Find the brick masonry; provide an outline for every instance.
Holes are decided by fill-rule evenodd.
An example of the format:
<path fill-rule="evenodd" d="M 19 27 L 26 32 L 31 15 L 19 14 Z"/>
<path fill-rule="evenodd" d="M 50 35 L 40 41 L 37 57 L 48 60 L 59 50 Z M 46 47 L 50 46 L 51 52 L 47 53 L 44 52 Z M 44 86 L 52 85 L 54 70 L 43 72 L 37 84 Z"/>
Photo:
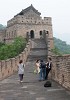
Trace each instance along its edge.
<path fill-rule="evenodd" d="M 65 55 L 63 56 L 52 56 L 53 67 L 52 68 L 52 78 L 60 84 L 66 88 L 70 90 L 70 55 Z"/>

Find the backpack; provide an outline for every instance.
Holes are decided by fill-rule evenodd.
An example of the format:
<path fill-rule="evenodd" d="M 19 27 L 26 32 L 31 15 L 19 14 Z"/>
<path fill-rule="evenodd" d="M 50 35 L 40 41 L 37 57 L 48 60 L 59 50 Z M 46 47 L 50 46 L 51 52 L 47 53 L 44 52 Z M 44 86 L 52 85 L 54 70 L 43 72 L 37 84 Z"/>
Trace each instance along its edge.
<path fill-rule="evenodd" d="M 43 61 L 41 64 L 41 68 L 46 68 L 46 65 Z"/>
<path fill-rule="evenodd" d="M 52 85 L 51 81 L 46 81 L 46 84 L 45 82 L 44 87 L 51 87 Z"/>

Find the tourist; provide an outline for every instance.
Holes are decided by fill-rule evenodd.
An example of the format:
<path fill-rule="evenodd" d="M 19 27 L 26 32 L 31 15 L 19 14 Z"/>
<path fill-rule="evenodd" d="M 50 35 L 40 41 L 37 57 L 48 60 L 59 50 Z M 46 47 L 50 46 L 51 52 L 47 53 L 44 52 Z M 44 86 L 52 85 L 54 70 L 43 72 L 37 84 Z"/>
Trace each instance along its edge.
<path fill-rule="evenodd" d="M 40 62 L 40 79 L 38 80 L 42 81 L 40 80 L 45 80 L 46 72 L 46 65 L 42 59 Z"/>
<path fill-rule="evenodd" d="M 20 80 L 20 82 L 23 82 L 24 70 L 24 65 L 22 60 L 20 60 L 18 66 L 18 72 Z"/>
<path fill-rule="evenodd" d="M 48 61 L 46 64 L 46 75 L 45 79 L 48 79 L 48 75 L 52 67 L 52 60 L 49 56 Z"/>
<path fill-rule="evenodd" d="M 40 60 L 36 60 L 36 67 L 37 73 L 40 73 Z"/>

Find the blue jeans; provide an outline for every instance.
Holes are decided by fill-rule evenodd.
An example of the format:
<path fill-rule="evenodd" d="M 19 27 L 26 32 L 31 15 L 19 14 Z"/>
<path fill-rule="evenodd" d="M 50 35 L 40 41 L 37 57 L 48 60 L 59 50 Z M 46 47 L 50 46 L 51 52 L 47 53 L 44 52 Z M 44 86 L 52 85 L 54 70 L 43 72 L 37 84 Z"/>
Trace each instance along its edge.
<path fill-rule="evenodd" d="M 46 68 L 42 68 L 43 78 L 43 80 L 45 80 L 46 74 Z"/>
<path fill-rule="evenodd" d="M 39 74 L 39 80 L 42 80 L 43 76 L 42 78 L 42 69 L 41 67 Z"/>

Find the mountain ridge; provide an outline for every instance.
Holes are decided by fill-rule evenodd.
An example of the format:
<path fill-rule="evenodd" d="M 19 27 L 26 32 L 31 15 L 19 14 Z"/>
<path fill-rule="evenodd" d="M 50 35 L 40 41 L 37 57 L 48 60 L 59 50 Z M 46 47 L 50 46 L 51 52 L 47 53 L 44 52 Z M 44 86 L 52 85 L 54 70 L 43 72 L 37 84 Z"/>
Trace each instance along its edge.
<path fill-rule="evenodd" d="M 62 41 L 62 40 L 55 37 L 53 37 L 54 39 L 54 47 L 58 48 L 58 50 L 64 54 L 70 54 L 70 45 L 68 44 L 64 41 Z"/>

